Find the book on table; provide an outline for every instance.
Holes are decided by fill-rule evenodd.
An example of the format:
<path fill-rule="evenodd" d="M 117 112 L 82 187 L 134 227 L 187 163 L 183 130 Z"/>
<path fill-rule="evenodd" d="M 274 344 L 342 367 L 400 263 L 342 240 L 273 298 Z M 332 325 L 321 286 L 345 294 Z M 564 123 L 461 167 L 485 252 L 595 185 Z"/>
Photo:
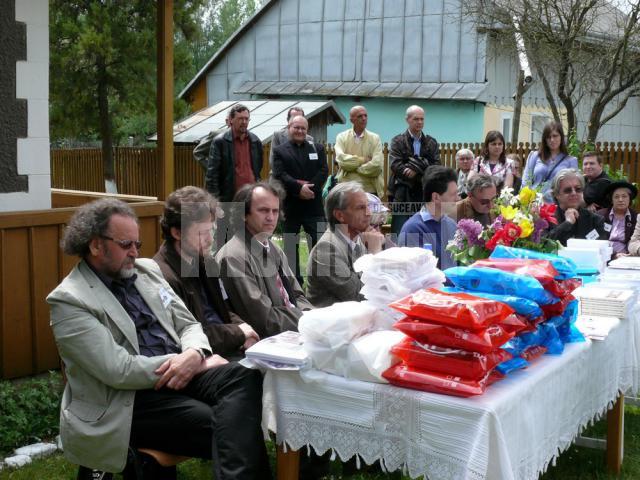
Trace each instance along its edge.
<path fill-rule="evenodd" d="M 308 354 L 304 348 L 300 333 L 291 331 L 286 331 L 277 335 L 261 340 L 246 350 L 246 357 L 251 360 L 258 360 L 282 364 L 286 364 L 300 366 L 304 365 L 308 362 L 309 358 Z"/>

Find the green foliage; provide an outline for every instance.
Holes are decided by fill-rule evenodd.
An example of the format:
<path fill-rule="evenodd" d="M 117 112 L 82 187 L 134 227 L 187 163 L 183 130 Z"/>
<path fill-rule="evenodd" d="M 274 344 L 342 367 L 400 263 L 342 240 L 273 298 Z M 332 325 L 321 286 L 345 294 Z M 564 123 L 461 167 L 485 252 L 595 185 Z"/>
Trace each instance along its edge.
<path fill-rule="evenodd" d="M 0 381 L 0 452 L 8 452 L 17 447 L 57 435 L 59 422 L 59 407 L 62 388 L 62 380 L 60 374 L 51 372 L 47 378 L 37 378 L 18 383 L 19 382 Z"/>

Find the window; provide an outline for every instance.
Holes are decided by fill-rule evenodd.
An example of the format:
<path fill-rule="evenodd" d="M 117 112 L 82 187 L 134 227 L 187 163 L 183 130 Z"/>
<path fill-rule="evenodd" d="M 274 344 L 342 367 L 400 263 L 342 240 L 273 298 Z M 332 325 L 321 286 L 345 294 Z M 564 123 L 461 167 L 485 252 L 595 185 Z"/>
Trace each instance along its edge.
<path fill-rule="evenodd" d="M 501 131 L 505 139 L 506 144 L 511 141 L 511 130 L 512 126 L 513 114 L 509 112 L 510 113 L 501 113 Z"/>
<path fill-rule="evenodd" d="M 547 114 L 541 113 L 531 113 L 531 125 L 530 138 L 529 140 L 531 144 L 540 142 L 542 137 L 542 132 L 545 126 L 551 119 Z"/>

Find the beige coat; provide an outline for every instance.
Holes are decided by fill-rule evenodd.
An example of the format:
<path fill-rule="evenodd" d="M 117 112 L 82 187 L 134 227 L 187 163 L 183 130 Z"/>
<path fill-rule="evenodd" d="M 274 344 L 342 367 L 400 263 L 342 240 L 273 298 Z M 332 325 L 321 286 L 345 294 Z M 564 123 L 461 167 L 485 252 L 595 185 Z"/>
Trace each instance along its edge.
<path fill-rule="evenodd" d="M 110 291 L 85 262 L 81 261 L 47 298 L 51 313 L 50 322 L 61 358 L 66 368 L 67 383 L 62 398 L 60 421 L 60 432 L 65 455 L 71 462 L 104 471 L 119 472 L 124 468 L 126 462 L 136 390 L 153 388 L 159 377 L 153 371 L 172 355 L 149 357 L 140 355 L 135 325 L 128 314 Z M 138 259 L 136 263 L 137 277 L 135 286 L 172 339 L 185 350 L 189 348 L 211 349 L 199 323 L 193 318 L 180 299 L 164 280 L 156 263 L 149 259 Z"/>
<path fill-rule="evenodd" d="M 220 267 L 220 275 L 233 310 L 244 320 L 251 325 L 262 339 L 288 330 L 297 331 L 298 320 L 304 311 L 312 308 L 289 266 L 283 251 L 271 242 L 266 261 L 262 258 L 263 247 L 245 229 L 231 238 L 217 253 L 216 259 Z M 279 265 L 292 288 L 297 307 L 290 308 L 285 305 L 276 282 Z"/>
<path fill-rule="evenodd" d="M 349 129 L 337 135 L 335 146 L 336 161 L 340 167 L 336 178 L 338 182 L 355 181 L 361 184 L 365 191 L 375 194 L 381 199 L 384 194 L 384 178 L 383 173 L 384 159 L 381 140 L 378 135 L 365 129 L 363 138 L 356 144 L 353 129 Z M 371 157 L 370 161 L 366 162 L 366 157 Z"/>

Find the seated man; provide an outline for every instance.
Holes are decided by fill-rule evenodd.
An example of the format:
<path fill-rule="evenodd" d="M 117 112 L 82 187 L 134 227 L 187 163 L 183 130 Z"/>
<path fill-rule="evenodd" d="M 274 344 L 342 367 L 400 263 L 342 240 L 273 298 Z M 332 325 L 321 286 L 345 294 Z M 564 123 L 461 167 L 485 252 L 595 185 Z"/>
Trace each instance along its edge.
<path fill-rule="evenodd" d="M 226 294 L 222 288 L 213 256 L 211 251 L 213 240 L 213 228 L 216 218 L 217 201 L 207 192 L 194 186 L 186 186 L 174 192 L 167 198 L 161 224 L 164 240 L 154 259 L 159 266 L 165 279 L 182 300 L 193 315 L 202 325 L 213 351 L 229 359 L 238 359 L 243 357 L 243 351 L 258 341 L 259 337 L 253 329 L 234 313 L 230 312 L 226 302 Z"/>
<path fill-rule="evenodd" d="M 585 181 L 585 185 L 583 195 L 586 206 L 590 211 L 595 213 L 599 209 L 611 207 L 611 202 L 605 193 L 607 188 L 611 184 L 611 180 L 603 168 L 603 161 L 601 156 L 594 152 L 588 151 L 583 154 L 583 172 Z"/>
<path fill-rule="evenodd" d="M 423 178 L 423 196 L 425 203 L 420 212 L 413 215 L 403 226 L 398 239 L 398 246 L 424 247 L 427 243 L 438 259 L 438 268 L 443 270 L 456 265 L 450 252 L 446 251 L 446 246 L 453 237 L 457 228 L 456 222 L 447 215 L 448 210 L 453 210 L 457 197 L 457 174 L 453 169 L 442 166 L 436 165 L 429 168 Z"/>
<path fill-rule="evenodd" d="M 365 253 L 378 253 L 382 248 L 384 236 L 370 225 L 371 215 L 368 204 L 369 200 L 362 187 L 356 182 L 345 182 L 337 184 L 329 193 L 325 202 L 325 214 L 329 221 L 329 228 L 322 236 L 310 254 L 308 264 L 308 284 L 307 288 L 308 298 L 316 307 L 325 307 L 337 302 L 362 300 L 360 275 L 354 271 L 353 262 Z"/>
<path fill-rule="evenodd" d="M 242 318 L 251 325 L 262 339 L 288 330 L 297 331 L 297 324 L 303 310 L 314 308 L 305 297 L 303 292 L 288 264 L 283 251 L 270 240 L 278 222 L 283 194 L 281 187 L 276 182 L 259 182 L 255 184 L 246 185 L 239 190 L 234 198 L 231 222 L 235 229 L 234 235 L 220 250 L 216 256 L 223 282 L 233 309 Z"/>
<path fill-rule="evenodd" d="M 478 221 L 484 226 L 490 225 L 495 219 L 495 214 L 491 211 L 497 193 L 495 180 L 491 176 L 483 174 L 478 174 L 471 177 L 466 183 L 468 195 L 465 199 L 458 201 L 456 205 L 457 216 L 456 220 L 467 219 L 472 219 Z"/>
<path fill-rule="evenodd" d="M 140 244 L 137 217 L 126 203 L 113 199 L 102 199 L 80 207 L 71 219 L 62 242 L 64 252 L 82 258 L 72 271 L 47 298 L 51 311 L 51 325 L 61 358 L 66 368 L 67 381 L 61 404 L 61 437 L 65 455 L 69 460 L 82 466 L 79 478 L 94 478 L 92 468 L 116 473 L 126 468 L 128 448 L 151 448 L 178 455 L 212 459 L 216 479 L 261 479 L 269 476 L 269 466 L 261 428 L 261 374 L 213 354 L 201 327 L 164 280 L 157 265 L 151 259 L 137 260 Z M 137 452 L 145 469 L 152 467 L 151 457 Z M 159 478 L 158 471 L 145 472 L 145 478 Z"/>
<path fill-rule="evenodd" d="M 609 239 L 609 232 L 605 231 L 604 219 L 599 215 L 585 208 L 583 195 L 585 183 L 583 175 L 577 169 L 561 169 L 552 181 L 552 191 L 558 207 L 554 213 L 558 223 L 550 228 L 548 237 L 559 242 L 566 247 L 568 239 L 572 238 L 592 240 L 596 239 L 605 240 Z"/>

